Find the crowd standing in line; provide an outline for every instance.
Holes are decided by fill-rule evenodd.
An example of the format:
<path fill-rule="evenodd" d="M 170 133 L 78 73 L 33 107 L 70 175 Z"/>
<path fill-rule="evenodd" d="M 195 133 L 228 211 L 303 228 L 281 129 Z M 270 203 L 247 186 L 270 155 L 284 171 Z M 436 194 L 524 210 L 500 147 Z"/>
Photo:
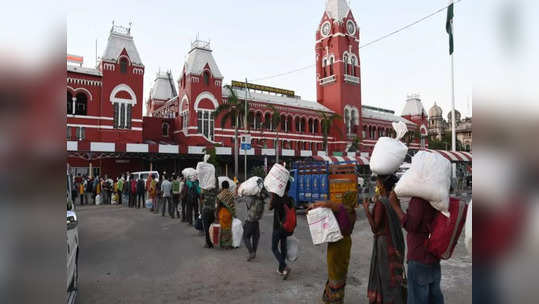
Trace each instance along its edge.
<path fill-rule="evenodd" d="M 78 175 L 74 180 L 73 195 L 78 196 L 80 205 L 94 203 L 111 204 L 116 201 L 131 208 L 142 208 L 149 207 L 151 212 L 165 214 L 165 209 L 171 218 L 178 218 L 192 226 L 200 216 L 205 239 L 204 248 L 214 248 L 209 231 L 211 224 L 218 222 L 220 226 L 219 248 L 232 249 L 232 225 L 236 212 L 236 206 L 245 206 L 248 215 L 243 225 L 243 241 L 248 251 L 247 261 L 255 260 L 260 234 L 260 222 L 265 208 L 265 199 L 271 197 L 269 210 L 273 210 L 273 227 L 271 249 L 278 263 L 277 272 L 285 280 L 289 277 L 291 270 L 287 263 L 287 234 L 283 227 L 287 210 L 294 207 L 294 201 L 288 194 L 290 182 L 286 185 L 285 195 L 280 197 L 263 189 L 256 195 L 239 197 L 231 191 L 229 181 L 224 181 L 210 190 L 201 190 L 198 181 L 174 174 L 167 176 L 164 171 L 157 182 L 153 174 L 146 181 L 141 177 L 131 177 L 128 173 L 117 178 L 115 183 L 108 175 L 91 177 Z M 428 238 L 433 220 L 437 212 L 428 201 L 413 196 L 405 213 L 402 208 L 399 200 L 393 190 L 398 178 L 394 175 L 377 176 L 375 196 L 364 200 L 362 205 L 373 234 L 373 242 L 367 293 L 369 303 L 382 303 L 437 304 L 444 303 L 440 285 L 441 279 L 440 259 L 427 250 L 425 243 Z M 357 217 L 355 209 L 359 206 L 358 191 L 344 193 L 342 204 L 330 201 L 313 203 L 308 210 L 321 207 L 331 209 L 339 225 L 343 238 L 327 245 L 327 260 L 328 276 L 322 296 L 323 303 L 343 303 L 347 276 L 351 257 L 352 234 Z M 407 247 L 407 275 L 404 267 L 406 247 Z M 402 228 L 408 232 L 405 243 Z M 146 206 L 146 197 L 150 204 Z"/>

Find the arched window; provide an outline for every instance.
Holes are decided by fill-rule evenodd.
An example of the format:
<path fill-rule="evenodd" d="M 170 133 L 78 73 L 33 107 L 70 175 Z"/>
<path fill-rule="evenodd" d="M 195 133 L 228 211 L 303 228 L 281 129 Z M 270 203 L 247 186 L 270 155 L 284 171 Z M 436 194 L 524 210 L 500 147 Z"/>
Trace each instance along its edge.
<path fill-rule="evenodd" d="M 367 130 L 366 126 L 363 126 L 362 137 L 362 138 L 366 138 Z"/>
<path fill-rule="evenodd" d="M 290 132 L 292 131 L 293 121 L 292 116 L 288 116 L 286 124 L 286 132 Z"/>
<path fill-rule="evenodd" d="M 279 131 L 283 132 L 287 132 L 287 120 L 285 116 L 283 115 L 281 115 L 280 122 L 281 126 L 281 130 Z M 273 129 L 275 130 L 275 126 Z"/>
<path fill-rule="evenodd" d="M 121 58 L 120 61 L 120 72 L 123 73 L 127 73 L 128 61 L 126 58 Z"/>
<path fill-rule="evenodd" d="M 73 114 L 73 95 L 68 90 L 67 95 L 67 104 L 66 113 L 69 114 Z"/>
<path fill-rule="evenodd" d="M 254 112 L 249 112 L 247 120 L 247 122 L 251 129 L 255 129 L 255 116 Z"/>
<path fill-rule="evenodd" d="M 297 133 L 299 133 L 301 130 L 300 122 L 300 118 L 298 117 L 296 117 L 295 122 L 295 127 L 294 131 Z"/>
<path fill-rule="evenodd" d="M 318 134 L 319 130 L 319 122 L 316 118 L 314 121 L 314 133 L 317 134 Z"/>
<path fill-rule="evenodd" d="M 264 127 L 266 130 L 270 130 L 272 126 L 271 117 L 270 113 L 266 113 L 264 117 Z"/>
<path fill-rule="evenodd" d="M 333 66 L 334 62 L 334 58 L 332 57 L 330 57 L 329 64 L 330 73 L 329 74 L 330 76 L 334 74 Z"/>
<path fill-rule="evenodd" d="M 75 115 L 87 115 L 87 95 L 84 93 L 79 93 L 76 95 L 75 108 Z"/>
<path fill-rule="evenodd" d="M 314 131 L 313 123 L 313 119 L 311 117 L 308 121 L 308 131 L 309 133 L 313 133 Z"/>
<path fill-rule="evenodd" d="M 355 68 L 356 64 L 356 60 L 354 56 L 352 56 L 351 59 L 351 71 L 350 69 L 351 75 L 356 76 L 356 72 L 355 74 L 356 69 Z"/>
<path fill-rule="evenodd" d="M 255 124 L 255 128 L 256 130 L 261 129 L 262 124 L 263 120 L 263 117 L 261 112 L 257 112 L 256 115 Z"/>
<path fill-rule="evenodd" d="M 348 55 L 344 55 L 343 59 L 344 69 L 344 74 L 348 74 Z"/>
<path fill-rule="evenodd" d="M 326 76 L 326 70 L 327 64 L 327 60 L 325 57 L 323 60 L 322 67 L 323 75 L 322 75 L 324 79 Z"/>
<path fill-rule="evenodd" d="M 210 73 L 206 70 L 205 72 L 204 70 L 203 76 L 205 85 L 208 86 L 209 86 L 210 77 Z"/>
<path fill-rule="evenodd" d="M 346 131 L 346 134 L 350 134 L 351 133 L 350 122 L 350 111 L 347 109 L 345 109 L 344 119 Z"/>
<path fill-rule="evenodd" d="M 162 124 L 162 136 L 165 137 L 169 137 L 169 124 L 165 122 L 165 123 Z"/>
<path fill-rule="evenodd" d="M 306 132 L 306 122 L 305 118 L 302 118 L 301 121 L 301 132 L 304 133 Z"/>
<path fill-rule="evenodd" d="M 214 134 L 214 112 L 213 110 L 205 109 L 198 109 L 197 112 L 197 116 L 198 120 L 197 121 L 198 133 L 199 133 L 203 135 L 210 140 L 213 140 Z"/>

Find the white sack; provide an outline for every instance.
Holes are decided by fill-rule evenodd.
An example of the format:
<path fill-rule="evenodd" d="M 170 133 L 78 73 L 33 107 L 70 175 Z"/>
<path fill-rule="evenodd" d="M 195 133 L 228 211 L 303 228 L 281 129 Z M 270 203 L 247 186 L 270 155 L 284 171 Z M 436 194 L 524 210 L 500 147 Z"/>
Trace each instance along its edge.
<path fill-rule="evenodd" d="M 222 190 L 222 182 L 224 181 L 228 181 L 229 185 L 229 190 L 232 192 L 234 192 L 236 187 L 236 185 L 233 180 L 226 176 L 221 176 L 219 177 L 218 178 L 219 190 Z"/>
<path fill-rule="evenodd" d="M 433 153 L 424 151 L 419 151 L 412 159 L 411 167 L 405 172 L 396 185 L 394 190 L 398 197 L 419 197 L 430 202 L 434 208 L 441 212 L 448 212 L 449 200 L 449 194 L 451 179 L 451 164 L 448 160 L 437 153 Z"/>
<path fill-rule="evenodd" d="M 263 184 L 264 182 L 262 178 L 255 176 L 250 178 L 241 184 L 240 185 L 238 189 L 238 196 L 242 197 L 243 196 L 251 196 L 258 195 L 264 186 Z"/>
<path fill-rule="evenodd" d="M 192 180 L 194 179 L 195 180 L 198 178 L 198 174 L 196 170 L 193 168 L 186 168 L 182 171 L 182 175 L 187 179 Z"/>
<path fill-rule="evenodd" d="M 318 245 L 324 243 L 335 242 L 341 240 L 343 237 L 340 231 L 338 223 L 331 209 L 325 208 L 318 208 L 310 210 L 307 214 L 307 220 L 312 239 L 314 245 Z"/>
<path fill-rule="evenodd" d="M 291 236 L 287 238 L 287 261 L 292 262 L 296 261 L 299 255 L 299 242 L 297 238 L 293 236 Z"/>
<path fill-rule="evenodd" d="M 380 137 L 374 147 L 370 161 L 370 167 L 371 171 L 378 175 L 386 175 L 391 174 L 397 171 L 404 160 L 408 151 L 408 147 L 399 140 L 407 133 L 407 127 L 405 123 L 400 122 L 398 123 L 393 123 L 393 127 L 395 130 L 397 135 L 395 139 L 387 137 Z"/>
<path fill-rule="evenodd" d="M 242 223 L 239 219 L 235 218 L 234 217 L 232 224 L 232 241 L 233 245 L 231 245 L 235 248 L 239 248 L 240 247 L 243 235 L 243 230 Z"/>
<path fill-rule="evenodd" d="M 97 194 L 99 195 L 96 195 L 95 202 L 96 205 L 101 205 L 103 203 L 103 199 L 101 194 Z"/>
<path fill-rule="evenodd" d="M 275 164 L 271 169 L 267 175 L 264 181 L 264 186 L 268 192 L 274 193 L 278 195 L 279 197 L 283 197 L 290 175 L 288 170 L 280 164 Z"/>
<path fill-rule="evenodd" d="M 212 164 L 204 162 L 199 162 L 197 165 L 196 172 L 197 170 L 199 183 L 201 189 L 208 190 L 214 189 L 216 187 L 215 168 Z"/>
<path fill-rule="evenodd" d="M 469 202 L 467 213 L 465 227 L 464 226 L 465 234 L 465 245 L 470 255 L 472 255 L 472 201 Z"/>

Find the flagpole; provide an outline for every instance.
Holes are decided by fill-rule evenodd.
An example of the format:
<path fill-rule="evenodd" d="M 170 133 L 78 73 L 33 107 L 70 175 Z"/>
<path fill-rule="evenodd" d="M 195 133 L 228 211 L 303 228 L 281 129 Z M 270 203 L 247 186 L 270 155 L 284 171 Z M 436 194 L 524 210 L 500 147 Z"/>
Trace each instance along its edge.
<path fill-rule="evenodd" d="M 456 126 L 455 103 L 455 93 L 454 70 L 454 49 L 451 50 L 451 57 L 451 94 L 452 108 L 451 112 L 452 122 L 451 121 L 452 127 L 452 151 L 456 153 Z M 453 48 L 454 42 L 455 27 L 454 26 L 454 7 L 453 0 L 451 0 L 451 6 L 452 14 L 450 23 L 451 30 L 452 48 Z M 452 163 L 452 175 L 453 179 L 456 179 L 456 163 Z"/>

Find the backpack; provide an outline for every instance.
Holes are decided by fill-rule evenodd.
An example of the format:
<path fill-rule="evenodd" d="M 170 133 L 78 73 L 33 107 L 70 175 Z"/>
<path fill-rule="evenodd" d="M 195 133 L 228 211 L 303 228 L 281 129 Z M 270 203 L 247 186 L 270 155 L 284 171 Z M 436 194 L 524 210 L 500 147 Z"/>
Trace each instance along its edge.
<path fill-rule="evenodd" d="M 282 229 L 286 236 L 291 236 L 293 233 L 296 226 L 296 211 L 294 207 L 290 207 L 286 204 L 283 204 L 283 208 L 285 213 L 285 218 L 283 223 L 282 224 Z"/>
<path fill-rule="evenodd" d="M 430 235 L 425 244 L 428 251 L 438 258 L 441 259 L 449 259 L 452 254 L 460 236 L 466 221 L 467 209 L 468 207 L 466 203 L 455 198 L 450 198 L 449 207 L 450 217 L 448 218 L 439 211 L 432 222 L 432 230 Z"/>

